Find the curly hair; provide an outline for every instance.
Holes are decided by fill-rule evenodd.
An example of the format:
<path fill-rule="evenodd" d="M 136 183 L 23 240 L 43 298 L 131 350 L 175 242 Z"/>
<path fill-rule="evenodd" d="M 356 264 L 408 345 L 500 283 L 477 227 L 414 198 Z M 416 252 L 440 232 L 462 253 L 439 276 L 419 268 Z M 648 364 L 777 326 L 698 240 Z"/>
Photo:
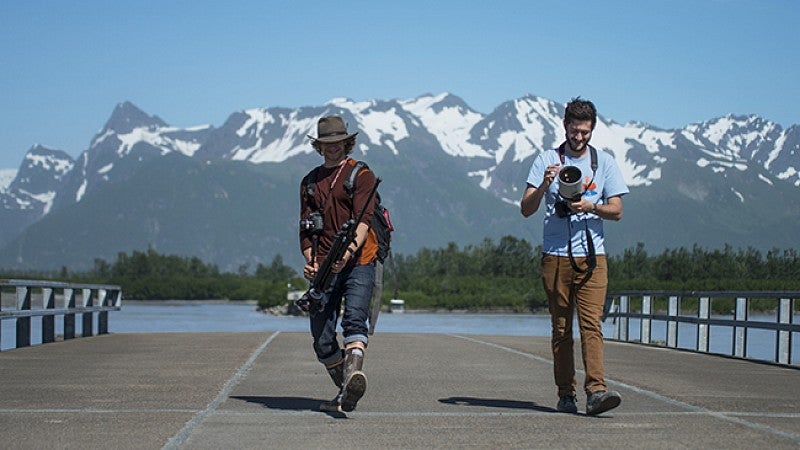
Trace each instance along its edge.
<path fill-rule="evenodd" d="M 564 121 L 567 123 L 574 121 L 591 121 L 593 130 L 597 121 L 597 111 L 595 105 L 590 101 L 581 99 L 579 96 L 572 99 L 566 106 L 565 116 Z"/>
<path fill-rule="evenodd" d="M 352 152 L 355 146 L 356 138 L 357 137 L 353 136 L 344 141 L 345 149 L 345 154 L 348 155 Z M 320 148 L 320 142 L 316 140 L 312 140 L 312 147 L 322 156 L 322 152 Z"/>

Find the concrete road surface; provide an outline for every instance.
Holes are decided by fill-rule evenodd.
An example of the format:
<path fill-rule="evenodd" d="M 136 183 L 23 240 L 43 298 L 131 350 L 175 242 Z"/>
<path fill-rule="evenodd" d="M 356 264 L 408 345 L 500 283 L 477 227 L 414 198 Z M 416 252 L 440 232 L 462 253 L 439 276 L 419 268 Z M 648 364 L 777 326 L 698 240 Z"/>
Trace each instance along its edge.
<path fill-rule="evenodd" d="M 0 447 L 5 448 L 129 448 L 134 449 L 181 448 L 192 449 L 249 448 L 707 448 L 800 448 L 800 370 L 722 357 L 610 342 L 606 344 L 606 370 L 610 387 L 623 395 L 622 406 L 597 417 L 585 416 L 585 396 L 579 395 L 579 415 L 555 413 L 556 398 L 548 338 L 378 333 L 371 338 L 365 361 L 369 389 L 354 412 L 346 414 L 319 413 L 318 404 L 333 397 L 337 390 L 313 355 L 310 335 L 303 333 L 195 333 L 117 334 L 78 339 L 0 353 Z"/>

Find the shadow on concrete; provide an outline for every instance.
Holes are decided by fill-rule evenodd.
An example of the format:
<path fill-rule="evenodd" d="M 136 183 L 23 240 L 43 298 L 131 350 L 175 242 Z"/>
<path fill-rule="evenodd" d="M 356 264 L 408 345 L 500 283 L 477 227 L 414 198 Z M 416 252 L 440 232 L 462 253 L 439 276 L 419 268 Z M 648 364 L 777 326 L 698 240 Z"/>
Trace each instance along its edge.
<path fill-rule="evenodd" d="M 319 410 L 320 404 L 329 400 L 325 400 L 303 397 L 281 397 L 259 396 L 232 396 L 229 398 L 245 401 L 251 403 L 259 404 L 265 408 L 282 410 L 301 411 L 311 411 L 323 413 L 335 418 L 347 418 L 346 414 L 334 412 L 323 412 Z"/>
<path fill-rule="evenodd" d="M 481 398 L 469 397 L 450 397 L 439 399 L 439 402 L 447 404 L 485 407 L 492 408 L 519 409 L 531 410 L 543 412 L 557 412 L 554 408 L 537 405 L 535 402 L 510 400 L 504 399 Z"/>

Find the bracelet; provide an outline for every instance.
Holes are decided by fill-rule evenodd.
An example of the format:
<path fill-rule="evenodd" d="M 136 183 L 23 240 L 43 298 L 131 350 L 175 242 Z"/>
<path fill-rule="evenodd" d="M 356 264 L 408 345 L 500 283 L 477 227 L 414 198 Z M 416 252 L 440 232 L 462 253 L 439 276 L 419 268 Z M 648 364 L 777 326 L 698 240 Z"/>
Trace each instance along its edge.
<path fill-rule="evenodd" d="M 357 250 L 355 250 L 351 247 L 348 246 L 347 250 L 351 255 L 351 257 L 355 256 L 355 254 Z"/>
<path fill-rule="evenodd" d="M 596 215 L 597 211 L 597 205 L 598 204 L 594 203 L 592 205 L 591 213 L 595 213 Z"/>

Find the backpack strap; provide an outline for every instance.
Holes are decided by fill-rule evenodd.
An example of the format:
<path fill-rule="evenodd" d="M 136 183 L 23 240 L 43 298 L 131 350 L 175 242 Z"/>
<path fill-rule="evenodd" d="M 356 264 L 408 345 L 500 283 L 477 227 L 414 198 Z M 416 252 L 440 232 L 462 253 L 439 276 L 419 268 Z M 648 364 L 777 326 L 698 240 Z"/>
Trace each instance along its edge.
<path fill-rule="evenodd" d="M 318 166 L 309 173 L 304 180 L 303 190 L 304 194 L 307 198 L 307 200 L 313 207 L 317 207 L 315 199 L 315 186 L 317 179 L 318 174 L 319 166 Z"/>
<path fill-rule="evenodd" d="M 352 200 L 355 190 L 355 184 L 357 177 L 361 170 L 365 168 L 369 168 L 365 162 L 361 161 L 357 161 L 351 171 L 348 177 L 344 183 L 344 187 L 347 193 Z"/>

